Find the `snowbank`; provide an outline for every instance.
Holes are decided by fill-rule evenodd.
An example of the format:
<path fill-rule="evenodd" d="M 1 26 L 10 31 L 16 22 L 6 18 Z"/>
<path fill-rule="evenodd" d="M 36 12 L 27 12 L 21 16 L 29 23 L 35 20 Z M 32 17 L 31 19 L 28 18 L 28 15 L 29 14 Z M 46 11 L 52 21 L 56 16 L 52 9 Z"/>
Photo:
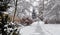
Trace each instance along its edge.
<path fill-rule="evenodd" d="M 23 27 L 20 31 L 19 33 L 22 35 L 60 35 L 60 24 L 44 24 L 44 22 L 39 21 L 39 23 L 37 22 L 32 23 L 30 26 Z"/>
<path fill-rule="evenodd" d="M 23 28 L 20 30 L 20 33 L 21 35 L 43 35 L 43 34 L 45 35 L 41 27 L 45 23 L 41 21 L 34 22 L 30 26 L 27 26 Z M 36 30 L 39 30 L 39 31 L 36 31 Z M 39 28 L 36 27 L 39 27 Z M 40 28 L 40 29 L 39 29 Z"/>

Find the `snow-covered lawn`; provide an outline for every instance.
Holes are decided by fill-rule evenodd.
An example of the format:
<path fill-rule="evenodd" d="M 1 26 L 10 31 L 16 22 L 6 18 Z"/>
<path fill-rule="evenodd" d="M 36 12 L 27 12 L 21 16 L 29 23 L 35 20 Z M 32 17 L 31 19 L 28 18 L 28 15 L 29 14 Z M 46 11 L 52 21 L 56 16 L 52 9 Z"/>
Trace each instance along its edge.
<path fill-rule="evenodd" d="M 27 26 L 21 29 L 20 32 L 21 35 L 60 35 L 60 24 L 44 24 L 44 22 L 38 21 L 40 22 L 35 22 L 29 26 Z"/>

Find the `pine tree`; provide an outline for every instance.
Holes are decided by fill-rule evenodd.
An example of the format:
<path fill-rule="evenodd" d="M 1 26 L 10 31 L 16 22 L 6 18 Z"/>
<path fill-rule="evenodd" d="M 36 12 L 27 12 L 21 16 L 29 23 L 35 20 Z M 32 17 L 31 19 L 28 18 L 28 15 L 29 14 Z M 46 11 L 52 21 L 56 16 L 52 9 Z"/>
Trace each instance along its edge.
<path fill-rule="evenodd" d="M 32 13 L 32 18 L 35 19 L 36 18 L 36 14 L 34 9 Z"/>
<path fill-rule="evenodd" d="M 6 11 L 9 6 L 8 5 L 10 1 L 11 0 L 0 0 L 0 11 Z"/>
<path fill-rule="evenodd" d="M 7 27 L 3 27 L 7 24 L 8 18 L 8 14 L 3 13 L 7 11 L 5 10 L 7 10 L 9 6 L 8 5 L 10 1 L 11 0 L 0 0 L 0 18 L 1 16 L 0 21 L 0 30 L 1 28 L 0 32 L 1 30 L 2 35 L 7 35 L 7 30 L 5 31 L 3 30 L 8 28 Z"/>

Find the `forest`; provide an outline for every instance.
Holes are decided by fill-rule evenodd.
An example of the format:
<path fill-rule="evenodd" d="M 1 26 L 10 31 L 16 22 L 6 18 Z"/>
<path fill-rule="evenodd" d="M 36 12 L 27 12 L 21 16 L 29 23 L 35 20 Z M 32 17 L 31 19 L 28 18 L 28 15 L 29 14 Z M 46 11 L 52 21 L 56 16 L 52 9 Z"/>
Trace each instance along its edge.
<path fill-rule="evenodd" d="M 25 33 L 21 34 L 20 29 L 21 29 L 21 31 L 23 30 L 25 32 L 26 30 L 30 30 L 31 27 L 31 30 L 33 30 L 33 27 L 35 29 L 35 28 L 39 28 L 36 30 L 36 32 L 39 32 L 39 33 L 35 33 L 40 35 L 44 35 L 44 33 L 42 33 L 42 31 L 40 32 L 40 30 L 42 30 L 43 28 L 40 28 L 45 26 L 46 27 L 47 26 L 47 29 L 49 29 L 50 28 L 49 25 L 53 26 L 54 28 L 51 29 L 54 29 L 55 28 L 55 26 L 58 28 L 59 26 L 58 24 L 60 24 L 60 4 L 59 3 L 60 3 L 60 0 L 0 0 L 0 33 L 2 33 L 2 35 L 24 35 Z M 58 26 L 54 25 L 57 24 Z M 25 27 L 26 27 L 26 30 L 25 30 Z M 29 34 L 26 34 L 26 35 L 29 35 Z M 32 35 L 35 35 L 35 34 L 32 34 Z M 28 27 L 29 29 L 27 29 Z M 39 33 L 41 33 L 41 34 L 39 34 Z M 44 24 L 46 24 L 44 25 Z M 45 26 L 45 25 L 47 25 Z M 44 29 L 45 30 L 45 28 Z M 16 32 L 18 32 L 16 33 Z M 49 28 L 48 27 L 49 27 Z M 5 30 L 5 31 L 4 31 Z M 31 31 L 32 32 L 32 31 Z M 46 31 L 45 31 L 46 32 Z M 31 34 L 31 33 L 30 34 Z M 51 33 L 50 33 L 51 34 Z M 53 35 L 53 34 L 52 35 Z"/>

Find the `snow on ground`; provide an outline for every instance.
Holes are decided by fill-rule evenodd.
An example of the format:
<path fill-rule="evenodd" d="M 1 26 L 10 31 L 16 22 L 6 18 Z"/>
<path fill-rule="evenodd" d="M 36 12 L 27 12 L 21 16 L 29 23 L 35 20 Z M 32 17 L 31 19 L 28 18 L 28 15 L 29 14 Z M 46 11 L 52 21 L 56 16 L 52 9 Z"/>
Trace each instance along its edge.
<path fill-rule="evenodd" d="M 44 34 L 45 35 L 41 27 L 41 26 L 45 23 L 41 21 L 37 22 L 39 21 L 33 23 L 29 26 L 27 26 L 21 29 L 20 31 L 21 35 L 43 35 Z M 43 24 L 42 25 L 42 23 L 43 23 Z M 37 29 L 37 27 L 38 27 L 38 28 Z M 38 32 L 38 30 L 39 30 L 39 31 Z"/>
<path fill-rule="evenodd" d="M 60 24 L 43 24 L 45 23 L 41 21 L 37 22 L 39 21 L 33 23 L 29 26 L 24 27 L 20 30 L 20 34 L 23 35 L 60 35 Z"/>
<path fill-rule="evenodd" d="M 45 24 L 44 27 L 45 25 L 44 29 L 49 33 L 52 35 L 60 35 L 60 24 Z"/>

